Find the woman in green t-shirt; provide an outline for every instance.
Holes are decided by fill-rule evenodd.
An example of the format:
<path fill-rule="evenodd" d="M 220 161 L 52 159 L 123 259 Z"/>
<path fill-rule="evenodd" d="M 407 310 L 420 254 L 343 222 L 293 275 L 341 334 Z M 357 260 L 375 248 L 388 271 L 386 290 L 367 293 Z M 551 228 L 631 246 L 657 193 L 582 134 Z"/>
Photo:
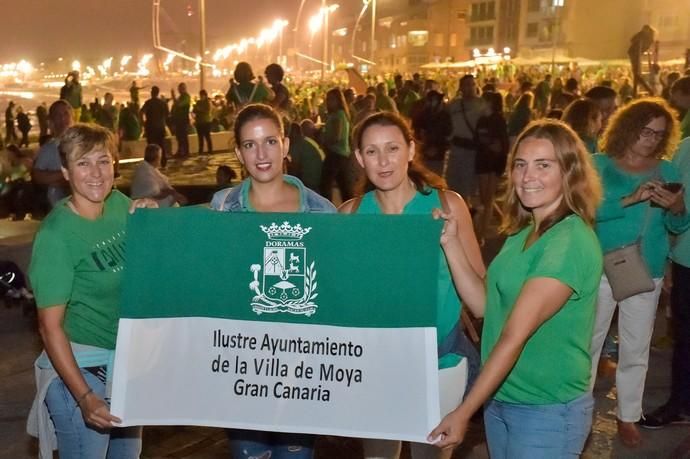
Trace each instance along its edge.
<path fill-rule="evenodd" d="M 138 458 L 141 447 L 141 427 L 116 428 L 120 420 L 109 413 L 107 388 L 114 352 L 119 314 L 119 293 L 124 261 L 124 237 L 127 212 L 138 206 L 157 207 L 154 201 L 145 199 L 133 202 L 113 188 L 114 176 L 113 153 L 117 151 L 115 138 L 109 130 L 95 125 L 77 124 L 65 131 L 60 139 L 59 150 L 63 174 L 71 189 L 71 196 L 58 202 L 42 223 L 34 243 L 30 272 L 38 309 L 39 330 L 45 349 L 36 362 L 38 391 L 29 425 L 37 425 L 41 457 L 52 457 L 51 438 L 56 435 L 60 457 L 102 458 L 107 457 Z"/>
<path fill-rule="evenodd" d="M 466 304 L 486 308 L 482 344 L 483 368 L 473 387 L 461 405 L 443 419 L 428 437 L 442 447 L 450 447 L 462 442 L 471 416 L 486 402 L 484 417 L 490 454 L 493 459 L 534 458 L 571 458 L 580 456 L 592 422 L 593 399 L 590 388 L 590 363 L 589 348 L 593 327 L 597 294 L 602 268 L 601 250 L 592 227 L 601 193 L 598 179 L 584 145 L 570 128 L 558 121 L 546 120 L 530 124 L 520 135 L 508 159 L 510 173 L 505 197 L 503 229 L 509 237 L 489 268 L 486 281 L 476 274 L 465 257 L 455 258 L 450 264 L 453 272 L 458 272 L 456 286 Z M 447 251 L 453 247 L 463 249 L 457 238 L 457 223 L 452 215 L 440 214 L 446 221 L 442 240 Z"/>
<path fill-rule="evenodd" d="M 466 340 L 459 324 L 462 305 L 455 290 L 458 280 L 451 268 L 458 257 L 468 254 L 469 264 L 477 277 L 484 277 L 485 270 L 467 206 L 461 196 L 454 192 L 445 190 L 445 181 L 421 165 L 421 159 L 416 153 L 416 147 L 411 128 L 401 116 L 392 112 L 380 112 L 366 118 L 357 127 L 354 135 L 355 157 L 366 174 L 360 190 L 361 196 L 346 202 L 339 209 L 341 213 L 384 214 L 391 215 L 431 215 L 434 209 L 446 209 L 458 222 L 457 240 L 462 247 L 441 246 L 442 253 L 439 258 L 437 303 L 429 306 L 437 309 L 437 340 L 439 377 L 443 379 L 452 374 L 452 382 L 464 371 L 460 357 L 468 357 L 468 351 L 476 352 Z M 364 459 L 377 458 L 396 459 L 400 453 L 400 442 L 388 440 L 364 439 L 363 443 Z M 449 458 L 452 453 L 426 444 L 412 443 L 411 448 L 411 458 Z M 457 393 L 446 394 L 448 399 L 454 399 L 449 405 L 440 407 L 447 413 L 461 398 L 466 387 L 456 384 Z M 476 317 L 483 316 L 483 309 L 467 304 Z"/>
<path fill-rule="evenodd" d="M 331 88 L 326 94 L 326 101 L 327 115 L 321 138 L 321 144 L 324 149 L 326 157 L 323 166 L 321 182 L 321 195 L 332 201 L 333 184 L 336 183 L 340 191 L 342 201 L 346 201 L 353 196 L 352 192 L 354 172 L 349 141 L 351 128 L 350 115 L 342 91 L 338 88 Z"/>

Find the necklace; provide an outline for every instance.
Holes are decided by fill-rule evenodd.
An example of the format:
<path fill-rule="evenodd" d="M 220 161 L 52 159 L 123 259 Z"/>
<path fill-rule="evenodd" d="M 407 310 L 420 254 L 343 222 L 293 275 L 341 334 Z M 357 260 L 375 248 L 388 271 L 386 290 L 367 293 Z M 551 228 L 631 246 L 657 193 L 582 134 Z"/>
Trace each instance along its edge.
<path fill-rule="evenodd" d="M 78 210 L 73 201 L 71 197 L 67 202 L 67 206 L 77 215 L 83 218 L 94 220 L 98 218 L 103 215 L 103 208 L 102 206 L 99 212 L 98 215 L 93 218 L 84 215 Z"/>

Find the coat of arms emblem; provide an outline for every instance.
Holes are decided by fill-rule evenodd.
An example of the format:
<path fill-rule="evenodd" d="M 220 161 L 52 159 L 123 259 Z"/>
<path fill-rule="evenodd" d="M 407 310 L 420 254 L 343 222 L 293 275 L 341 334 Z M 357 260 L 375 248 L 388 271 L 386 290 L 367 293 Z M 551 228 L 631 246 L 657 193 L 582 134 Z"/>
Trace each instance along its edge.
<path fill-rule="evenodd" d="M 261 230 L 268 236 L 263 252 L 263 264 L 251 264 L 250 270 L 253 274 L 254 278 L 249 287 L 255 294 L 251 302 L 252 308 L 257 314 L 284 312 L 311 316 L 319 306 L 312 301 L 319 295 L 316 291 L 317 286 L 315 265 L 314 261 L 307 263 L 307 251 L 302 238 L 311 231 L 311 227 L 304 228 L 299 224 L 293 226 L 287 221 L 278 226 L 274 222 L 268 227 L 261 225 Z"/>

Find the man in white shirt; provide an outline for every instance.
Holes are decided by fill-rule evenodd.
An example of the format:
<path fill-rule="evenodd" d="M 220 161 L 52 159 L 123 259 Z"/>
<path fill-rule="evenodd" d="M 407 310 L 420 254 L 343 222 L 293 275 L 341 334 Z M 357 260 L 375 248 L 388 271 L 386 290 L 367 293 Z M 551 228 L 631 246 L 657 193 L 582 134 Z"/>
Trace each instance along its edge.
<path fill-rule="evenodd" d="M 158 170 L 161 165 L 162 151 L 159 145 L 154 144 L 150 144 L 145 148 L 144 161 L 139 164 L 134 172 L 131 184 L 131 199 L 148 198 L 156 200 L 160 207 L 170 207 L 177 204 L 182 205 L 187 203 L 187 198 L 175 190 L 170 184 L 168 178 Z"/>

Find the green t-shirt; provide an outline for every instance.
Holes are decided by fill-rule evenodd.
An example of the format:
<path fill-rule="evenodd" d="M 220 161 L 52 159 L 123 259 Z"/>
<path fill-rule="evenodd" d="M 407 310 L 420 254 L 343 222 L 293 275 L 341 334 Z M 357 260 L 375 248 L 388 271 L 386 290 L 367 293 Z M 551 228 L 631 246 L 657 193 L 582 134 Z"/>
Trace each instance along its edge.
<path fill-rule="evenodd" d="M 301 179 L 305 186 L 313 190 L 318 191 L 321 179 L 323 162 L 325 158 L 325 154 L 319 145 L 312 139 L 308 137 L 302 137 L 299 141 L 290 143 L 289 153 L 292 159 L 292 163 L 295 167 L 295 171 L 294 175 Z"/>
<path fill-rule="evenodd" d="M 118 191 L 112 191 L 106 200 L 103 215 L 95 220 L 84 219 L 73 212 L 67 205 L 67 199 L 60 201 L 42 223 L 35 240 L 29 274 L 39 309 L 59 305 L 66 305 L 63 327 L 69 339 L 74 342 L 114 350 L 116 339 L 119 314 L 120 284 L 124 261 L 124 251 L 125 225 L 131 200 Z"/>
<path fill-rule="evenodd" d="M 174 122 L 188 121 L 191 104 L 191 96 L 187 93 L 181 93 L 176 99 L 173 103 L 171 111 L 171 116 Z"/>
<path fill-rule="evenodd" d="M 122 140 L 131 141 L 138 140 L 141 136 L 141 127 L 138 116 L 133 111 L 131 108 L 122 109 L 119 119 L 119 127 L 123 132 Z"/>
<path fill-rule="evenodd" d="M 194 106 L 193 111 L 195 118 L 196 123 L 212 123 L 212 117 L 210 99 L 206 98 L 207 99 L 200 99 L 196 102 Z"/>
<path fill-rule="evenodd" d="M 256 103 L 266 103 L 269 99 L 269 93 L 267 88 L 264 84 L 249 82 L 243 82 L 233 85 L 230 89 L 228 93 L 230 95 L 230 99 L 237 107 L 241 107 L 247 104 Z"/>
<path fill-rule="evenodd" d="M 344 110 L 337 110 L 336 112 L 327 114 L 323 135 L 325 148 L 341 156 L 349 157 L 350 153 L 349 136 L 350 138 L 350 123 Z M 338 136 L 337 134 L 337 127 L 339 123 L 342 127 Z"/>
<path fill-rule="evenodd" d="M 680 174 L 674 165 L 665 160 L 660 161 L 658 168 L 642 173 L 630 173 L 620 169 L 612 158 L 605 154 L 596 154 L 591 156 L 594 165 L 600 177 L 604 194 L 602 202 L 597 210 L 596 225 L 595 229 L 604 253 L 636 241 L 645 224 L 645 219 L 648 218 L 641 240 L 641 254 L 654 278 L 663 278 L 667 256 L 670 250 L 669 232 L 679 234 L 690 228 L 690 213 L 675 215 L 659 207 L 650 207 L 649 202 L 645 201 L 626 207 L 622 207 L 622 198 L 631 194 L 642 184 L 654 178 L 666 182 L 680 182 Z"/>
<path fill-rule="evenodd" d="M 681 139 L 683 139 L 690 136 L 690 110 L 688 110 L 685 115 L 681 122 L 680 128 L 681 130 Z"/>
<path fill-rule="evenodd" d="M 439 271 L 437 305 L 437 344 L 442 343 L 460 319 L 462 305 L 454 286 L 445 256 L 439 246 L 441 253 L 439 257 Z M 433 209 L 442 207 L 437 190 L 433 190 L 427 195 L 417 192 L 411 201 L 407 203 L 403 210 L 402 215 L 431 215 Z M 363 214 L 382 214 L 381 210 L 375 197 L 375 192 L 371 191 L 364 195 L 357 212 Z M 414 259 L 414 254 L 410 254 L 411 258 Z"/>
<path fill-rule="evenodd" d="M 557 313 L 542 324 L 528 340 L 515 365 L 493 398 L 504 402 L 533 405 L 564 403 L 574 400 L 589 390 L 591 366 L 590 348 L 598 290 L 602 273 L 602 253 L 594 231 L 578 216 L 572 214 L 549 229 L 527 249 L 523 250 L 531 225 L 507 239 L 500 252 L 490 265 L 487 276 L 487 300 L 482 338 L 482 361 L 486 361 L 499 338 L 522 288 L 527 281 L 534 278 L 554 278 L 569 286 L 574 291 L 566 303 Z"/>

